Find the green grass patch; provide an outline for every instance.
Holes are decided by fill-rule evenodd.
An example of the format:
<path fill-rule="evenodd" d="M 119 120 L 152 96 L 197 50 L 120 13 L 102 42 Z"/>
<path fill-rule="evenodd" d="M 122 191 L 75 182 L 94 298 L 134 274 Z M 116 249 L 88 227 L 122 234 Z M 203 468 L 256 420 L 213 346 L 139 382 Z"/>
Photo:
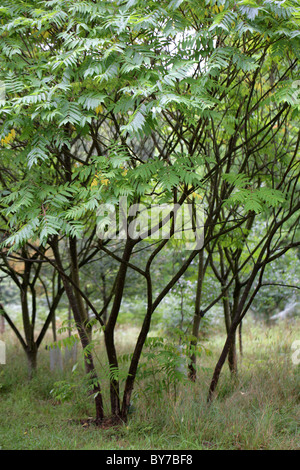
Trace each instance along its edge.
<path fill-rule="evenodd" d="M 7 364 L 0 366 L 0 449 L 21 450 L 84 450 L 146 450 L 259 449 L 299 449 L 299 439 L 300 405 L 299 401 L 300 379 L 299 365 L 293 364 L 291 347 L 294 340 L 299 339 L 299 322 L 281 324 L 267 328 L 250 322 L 244 326 L 243 335 L 244 355 L 238 362 L 238 376 L 233 381 L 226 364 L 221 375 L 216 398 L 209 407 L 206 402 L 208 388 L 214 366 L 223 345 L 224 334 L 218 331 L 205 342 L 205 347 L 211 351 L 211 355 L 203 354 L 198 360 L 198 376 L 195 384 L 187 383 L 157 390 L 157 382 L 164 377 L 150 375 L 136 383 L 133 404 L 128 423 L 120 426 L 101 429 L 85 419 L 94 416 L 94 406 L 91 398 L 87 398 L 84 382 L 84 371 L 80 360 L 75 375 L 69 370 L 50 372 L 48 352 L 44 349 L 39 353 L 38 370 L 34 379 L 28 382 L 25 356 L 11 336 L 7 334 Z M 71 392 L 65 401 L 56 400 L 51 392 L 60 381 L 72 384 Z M 130 345 L 125 342 L 124 330 L 120 335 L 120 352 L 127 352 Z M 103 380 L 104 398 L 108 404 L 108 381 Z M 106 362 L 101 346 L 96 352 L 100 362 Z M 135 337 L 135 333 L 128 329 L 128 338 Z M 100 376 L 102 370 L 99 364 Z"/>

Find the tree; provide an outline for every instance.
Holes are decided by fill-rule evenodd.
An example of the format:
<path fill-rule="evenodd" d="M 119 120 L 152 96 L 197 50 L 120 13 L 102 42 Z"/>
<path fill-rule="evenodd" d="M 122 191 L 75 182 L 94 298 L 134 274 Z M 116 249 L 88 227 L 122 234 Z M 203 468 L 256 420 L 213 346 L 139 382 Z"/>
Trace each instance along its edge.
<path fill-rule="evenodd" d="M 298 38 L 296 32 L 299 9 L 295 2 L 264 2 L 260 5 L 245 1 L 159 2 L 55 2 L 19 2 L 12 7 L 7 1 L 1 11 L 4 21 L 0 29 L 2 45 L 1 60 L 3 64 L 0 77 L 6 84 L 7 101 L 1 108 L 3 118 L 1 129 L 6 158 L 15 157 L 17 164 L 27 168 L 24 178 L 15 182 L 13 192 L 2 196 L 2 211 L 8 219 L 5 246 L 14 251 L 29 243 L 39 242 L 38 254 L 51 247 L 55 262 L 42 255 L 59 272 L 71 306 L 83 347 L 87 353 L 86 368 L 93 379 L 98 422 L 104 417 L 101 389 L 94 367 L 85 301 L 103 328 L 110 373 L 111 413 L 117 419 L 126 420 L 138 365 L 155 310 L 198 255 L 200 279 L 203 262 L 203 249 L 240 227 L 244 227 L 262 204 L 275 209 L 277 203 L 284 200 L 280 186 L 273 187 L 268 177 L 269 159 L 261 159 L 276 124 L 280 130 L 295 102 Z M 153 295 L 153 263 L 175 237 L 177 208 L 189 202 L 194 209 L 198 195 L 205 202 L 204 245 L 198 244 L 185 255 L 175 273 L 159 289 L 157 297 Z M 147 303 L 142 326 L 130 363 L 122 399 L 120 393 L 119 364 L 114 337 L 129 268 L 136 271 L 144 280 Z M 102 251 L 119 263 L 117 273 L 104 307 L 99 312 L 83 291 L 80 275 L 80 239 L 87 238 L 86 259 L 91 259 Z M 116 252 L 112 238 L 97 240 L 98 229 L 107 225 L 107 214 L 96 212 L 104 204 L 117 207 L 122 222 L 122 197 L 126 197 L 129 207 L 135 208 L 121 228 L 133 231 Z M 149 233 L 143 224 L 138 231 L 139 214 L 151 206 L 168 204 L 168 211 L 155 223 L 157 231 L 169 221 L 169 236 L 155 244 L 145 241 Z M 297 207 L 295 186 L 289 185 L 290 205 L 282 219 L 274 219 L 274 236 Z M 265 259 L 263 252 L 256 263 L 255 273 L 244 288 L 247 295 Z M 137 249 L 149 243 L 141 266 L 134 263 Z M 195 319 L 204 312 L 199 307 L 202 281 L 199 281 Z M 286 177 L 295 169 L 290 160 L 282 163 Z M 67 268 L 61 256 L 62 241 L 67 252 Z M 232 322 L 231 337 L 237 317 L 237 313 Z M 255 178 L 254 187 L 248 178 Z M 225 212 L 221 210 L 229 199 Z"/>
<path fill-rule="evenodd" d="M 54 279 L 52 298 L 48 298 L 48 314 L 39 334 L 35 338 L 37 317 L 37 291 L 46 287 L 43 280 L 42 266 L 43 260 L 35 253 L 24 246 L 20 253 L 16 253 L 10 257 L 7 257 L 7 250 L 3 250 L 0 255 L 3 262 L 0 265 L 0 270 L 8 277 L 12 279 L 19 291 L 22 317 L 22 324 L 24 332 L 23 336 L 16 324 L 8 313 L 3 303 L 0 303 L 0 310 L 1 314 L 15 333 L 26 354 L 28 365 L 28 372 L 29 378 L 32 378 L 37 368 L 37 356 L 39 348 L 44 338 L 50 324 L 53 319 L 64 290 L 60 284 L 60 278 Z"/>

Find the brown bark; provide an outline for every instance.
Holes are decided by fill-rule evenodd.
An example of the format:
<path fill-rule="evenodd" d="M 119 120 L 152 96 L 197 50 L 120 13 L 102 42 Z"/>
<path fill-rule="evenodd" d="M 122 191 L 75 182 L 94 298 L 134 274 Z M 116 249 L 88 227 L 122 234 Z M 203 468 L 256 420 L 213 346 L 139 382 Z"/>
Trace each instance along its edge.
<path fill-rule="evenodd" d="M 221 354 L 217 363 L 215 367 L 212 379 L 210 385 L 208 395 L 208 402 L 212 401 L 213 396 L 218 383 L 221 371 L 224 364 L 226 360 L 231 346 L 234 339 L 235 334 L 237 326 L 237 322 L 233 323 L 232 324 Z"/>
<path fill-rule="evenodd" d="M 241 358 L 243 355 L 243 349 L 242 332 L 242 321 L 239 326 L 239 351 Z"/>
<path fill-rule="evenodd" d="M 52 245 L 54 255 L 59 271 L 61 275 L 67 297 L 74 316 L 74 318 L 79 336 L 83 350 L 87 350 L 90 345 L 90 339 L 85 327 L 85 320 L 87 319 L 82 318 L 82 312 L 78 304 L 76 295 L 74 294 L 73 289 L 63 268 L 60 256 L 57 239 L 55 239 Z M 99 423 L 104 419 L 104 411 L 101 387 L 97 375 L 91 351 L 87 351 L 84 355 L 85 365 L 85 370 L 93 384 L 93 390 L 96 412 L 96 422 Z M 70 255 L 74 258 L 75 254 L 73 253 Z M 75 244 L 70 246 L 74 249 Z"/>
<path fill-rule="evenodd" d="M 195 306 L 195 311 L 193 321 L 192 333 L 193 337 L 192 341 L 190 343 L 190 352 L 191 350 L 190 358 L 189 367 L 188 365 L 189 373 L 189 379 L 193 382 L 195 382 L 197 373 L 196 370 L 196 358 L 195 349 L 197 346 L 199 334 L 199 330 L 202 317 L 201 305 L 202 289 L 204 277 L 204 250 L 202 249 L 199 253 L 198 271 L 197 286 Z"/>
<path fill-rule="evenodd" d="M 119 417 L 121 414 L 119 381 L 117 376 L 118 368 L 118 361 L 114 338 L 114 332 L 122 300 L 128 264 L 134 245 L 134 241 L 127 239 L 124 250 L 122 259 L 117 276 L 114 301 L 112 307 L 104 332 L 106 351 L 111 372 L 110 383 L 110 394 L 111 410 L 112 416 Z"/>
<path fill-rule="evenodd" d="M 122 420 L 126 422 L 135 380 L 139 362 L 144 345 L 150 328 L 151 320 L 153 312 L 152 295 L 152 285 L 150 273 L 148 270 L 146 277 L 147 281 L 147 297 L 148 301 L 147 312 L 145 316 L 143 324 L 139 335 L 137 341 L 130 365 L 125 385 L 121 413 Z"/>
<path fill-rule="evenodd" d="M 5 330 L 5 323 L 4 316 L 0 314 L 0 334 L 4 334 Z"/>
<path fill-rule="evenodd" d="M 231 376 L 234 377 L 236 376 L 238 371 L 237 363 L 237 359 L 236 340 L 236 334 L 234 334 L 233 337 L 232 342 L 229 348 L 228 355 L 228 363 L 229 369 L 231 373 Z"/>
<path fill-rule="evenodd" d="M 28 368 L 28 376 L 29 380 L 32 380 L 36 372 L 37 368 L 37 357 L 38 349 L 36 343 L 32 343 L 31 345 L 26 348 L 26 352 Z"/>
<path fill-rule="evenodd" d="M 102 295 L 104 308 L 103 306 L 103 312 L 102 316 L 104 324 L 106 324 L 107 320 L 107 315 L 108 313 L 106 305 L 107 303 L 107 296 L 106 281 L 106 277 L 104 272 L 101 273 L 102 287 Z"/>
<path fill-rule="evenodd" d="M 235 338 L 237 328 L 242 320 L 250 305 L 253 298 L 258 287 L 256 287 L 255 291 L 252 295 L 250 300 L 247 302 L 248 296 L 249 298 L 251 288 L 256 277 L 261 267 L 260 263 L 263 253 L 261 252 L 258 259 L 246 284 L 241 299 L 240 296 L 240 285 L 238 284 L 239 291 L 239 295 L 234 299 L 240 299 L 234 309 L 234 316 L 232 319 L 231 325 L 222 351 L 218 361 L 215 367 L 212 379 L 210 385 L 207 399 L 209 403 L 212 399 L 217 386 L 222 368 L 226 360 L 229 353 L 230 348 Z"/>
<path fill-rule="evenodd" d="M 227 334 L 229 334 L 235 310 L 237 307 L 239 296 L 239 290 L 235 289 L 234 298 L 234 303 L 233 308 L 230 304 L 229 299 L 229 294 L 227 289 L 223 291 L 223 305 L 225 321 L 226 329 Z M 237 363 L 237 357 L 236 338 L 236 334 L 234 334 L 231 345 L 230 345 L 228 353 L 228 365 L 231 373 L 233 377 L 237 374 L 238 370 Z"/>

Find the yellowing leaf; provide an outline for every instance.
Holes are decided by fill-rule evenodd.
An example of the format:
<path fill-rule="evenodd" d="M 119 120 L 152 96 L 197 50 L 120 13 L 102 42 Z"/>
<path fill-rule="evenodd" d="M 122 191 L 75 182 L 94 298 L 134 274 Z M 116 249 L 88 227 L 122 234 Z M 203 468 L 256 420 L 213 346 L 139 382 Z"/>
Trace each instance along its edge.
<path fill-rule="evenodd" d="M 12 142 L 15 138 L 16 134 L 14 129 L 12 129 L 10 133 L 8 135 L 1 139 L 1 145 L 4 146 L 6 144 L 8 144 Z"/>
<path fill-rule="evenodd" d="M 92 182 L 91 185 L 91 187 L 97 186 L 98 185 L 98 181 L 97 177 L 95 177 Z"/>
<path fill-rule="evenodd" d="M 202 197 L 201 195 L 196 193 L 197 192 L 193 192 L 192 195 L 193 197 L 199 199 L 203 199 L 203 195 Z"/>

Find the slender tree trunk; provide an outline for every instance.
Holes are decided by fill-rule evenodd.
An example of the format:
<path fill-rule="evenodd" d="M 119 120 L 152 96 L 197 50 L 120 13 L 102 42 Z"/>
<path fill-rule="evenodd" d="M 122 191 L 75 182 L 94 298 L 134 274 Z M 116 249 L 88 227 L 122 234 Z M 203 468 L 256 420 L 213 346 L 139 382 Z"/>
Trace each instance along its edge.
<path fill-rule="evenodd" d="M 242 359 L 243 354 L 243 350 L 242 333 L 242 320 L 239 326 L 239 352 Z"/>
<path fill-rule="evenodd" d="M 56 309 L 59 303 L 64 291 L 64 289 L 61 285 L 60 287 L 56 294 L 52 300 L 52 304 L 50 305 L 50 309 L 46 320 L 41 331 L 40 332 L 38 337 L 36 341 L 37 347 L 39 348 L 41 343 L 43 340 L 51 322 L 55 314 Z M 56 341 L 56 336 L 54 336 L 54 341 Z"/>
<path fill-rule="evenodd" d="M 126 242 L 121 263 L 118 271 L 116 285 L 114 301 L 112 307 L 104 332 L 106 349 L 110 370 L 110 389 L 111 415 L 119 419 L 121 414 L 120 401 L 120 394 L 118 374 L 118 361 L 114 338 L 114 333 L 123 295 L 123 292 L 125 284 L 127 269 L 127 263 L 128 263 L 134 246 L 134 242 L 128 238 Z"/>
<path fill-rule="evenodd" d="M 29 381 L 33 378 L 36 372 L 37 368 L 37 356 L 38 352 L 39 342 L 35 342 L 32 335 L 32 339 L 29 338 L 30 330 L 27 326 L 27 337 L 23 338 L 21 334 L 9 316 L 6 312 L 2 304 L 0 304 L 0 308 L 5 319 L 16 335 L 26 355 L 27 360 L 28 374 Z"/>
<path fill-rule="evenodd" d="M 90 339 L 85 327 L 85 323 L 81 316 L 82 312 L 78 305 L 77 300 L 70 282 L 69 283 L 68 277 L 65 273 L 61 262 L 57 238 L 53 243 L 52 247 L 56 263 L 60 273 L 68 300 L 73 313 L 75 322 L 83 350 L 87 350 L 90 344 Z M 96 422 L 99 423 L 104 419 L 104 411 L 101 387 L 97 375 L 91 351 L 89 351 L 84 355 L 85 363 L 85 369 L 93 385 L 93 391 L 96 410 Z"/>
<path fill-rule="evenodd" d="M 0 311 L 0 334 L 4 334 L 5 330 L 5 322 L 4 317 L 1 313 Z"/>
<path fill-rule="evenodd" d="M 21 302 L 23 325 L 26 345 L 24 349 L 26 353 L 27 358 L 28 370 L 28 376 L 31 381 L 36 371 L 37 367 L 37 346 L 34 340 L 34 328 L 30 321 L 30 318 L 28 304 L 27 285 L 24 280 L 23 289 L 21 293 Z"/>
<path fill-rule="evenodd" d="M 258 260 L 248 280 L 240 300 L 238 304 L 234 310 L 234 315 L 228 335 L 222 351 L 218 361 L 215 367 L 212 379 L 210 385 L 207 399 L 209 403 L 212 399 L 217 386 L 221 371 L 224 364 L 227 358 L 231 345 L 235 338 L 236 331 L 244 316 L 247 310 L 242 313 L 244 308 L 252 286 L 256 276 L 260 268 L 260 263 L 262 255 L 262 251 L 259 256 Z M 238 298 L 240 298 L 241 289 L 239 284 L 239 293 Z M 249 303 L 248 301 L 247 307 L 248 309 L 251 303 L 251 298 Z"/>
<path fill-rule="evenodd" d="M 232 320 L 232 315 L 231 308 L 229 300 L 229 294 L 227 289 L 223 290 L 223 299 L 222 297 L 226 330 L 227 334 L 228 335 L 230 331 Z M 228 355 L 228 364 L 232 377 L 234 377 L 237 373 L 237 363 L 236 340 L 236 335 L 234 335 L 232 342 L 232 343 L 229 348 Z"/>
<path fill-rule="evenodd" d="M 69 302 L 68 309 L 68 326 L 69 330 L 68 334 L 69 338 L 71 336 L 72 322 L 72 315 L 70 303 Z"/>
<path fill-rule="evenodd" d="M 124 391 L 122 405 L 121 414 L 121 418 L 125 423 L 127 420 L 129 407 L 130 405 L 132 393 L 134 388 L 134 384 L 138 367 L 139 362 L 141 355 L 150 327 L 152 311 L 150 309 L 146 316 L 139 336 L 136 345 L 132 358 L 126 381 Z"/>
<path fill-rule="evenodd" d="M 236 333 L 234 333 L 232 343 L 229 350 L 228 357 L 228 362 L 230 371 L 233 378 L 235 378 L 238 372 L 237 357 Z M 231 316 L 231 321 L 232 323 L 235 317 L 236 313 L 236 312 L 239 306 L 241 287 L 238 277 L 236 279 L 235 286 L 233 294 L 233 304 L 232 308 L 230 312 Z"/>
<path fill-rule="evenodd" d="M 52 327 L 53 341 L 55 342 L 57 341 L 56 326 L 56 316 L 54 311 L 53 313 L 52 322 L 51 320 Z"/>
<path fill-rule="evenodd" d="M 234 334 L 233 337 L 232 342 L 229 348 L 228 355 L 228 363 L 229 369 L 231 373 L 232 378 L 236 377 L 238 370 L 237 363 L 237 359 L 236 340 L 236 334 Z"/>
<path fill-rule="evenodd" d="M 189 378 L 192 382 L 196 382 L 196 355 L 195 350 L 198 344 L 199 330 L 202 316 L 201 307 L 201 300 L 203 283 L 204 275 L 204 250 L 202 249 L 199 253 L 198 271 L 197 286 L 195 306 L 195 311 L 193 321 L 192 334 L 193 338 L 190 344 L 190 350 L 191 352 L 190 357 L 190 361 L 188 366 L 189 372 Z"/>
<path fill-rule="evenodd" d="M 126 381 L 125 386 L 122 405 L 121 416 L 122 420 L 126 423 L 135 380 L 139 362 L 144 345 L 150 328 L 151 320 L 153 312 L 152 295 L 152 287 L 151 276 L 148 270 L 147 279 L 147 297 L 148 301 L 147 310 L 141 330 L 139 335 L 137 341 L 130 365 Z"/>
<path fill-rule="evenodd" d="M 103 305 L 106 305 L 107 300 L 106 283 L 106 278 L 104 273 L 102 271 L 101 275 L 102 283 L 102 289 Z M 102 318 L 103 318 L 104 323 L 106 324 L 107 320 L 107 308 L 105 308 L 103 312 Z"/>
<path fill-rule="evenodd" d="M 223 285 L 222 292 L 222 297 L 224 316 L 226 331 L 227 335 L 228 334 L 230 329 L 231 323 L 230 305 L 229 300 L 229 296 L 228 289 L 225 289 Z"/>
<path fill-rule="evenodd" d="M 217 386 L 221 371 L 229 353 L 230 348 L 234 340 L 235 334 L 238 324 L 237 322 L 233 322 L 231 326 L 229 333 L 228 333 L 226 341 L 221 354 L 217 363 L 215 367 L 208 394 L 208 403 L 212 400 L 215 390 Z"/>
<path fill-rule="evenodd" d="M 70 247 L 71 267 L 71 277 L 75 285 L 80 289 L 80 281 L 78 261 L 77 250 L 77 241 L 75 237 L 70 237 L 69 242 Z M 78 289 L 74 289 L 74 293 L 76 300 L 78 309 L 80 310 L 80 314 L 81 320 L 91 341 L 91 328 L 88 324 L 89 319 L 87 311 L 84 304 L 84 301 Z"/>
<path fill-rule="evenodd" d="M 28 376 L 29 380 L 32 380 L 36 372 L 37 368 L 37 357 L 38 349 L 36 344 L 34 343 L 33 343 L 29 346 L 27 346 L 26 351 L 27 360 L 28 368 Z"/>

